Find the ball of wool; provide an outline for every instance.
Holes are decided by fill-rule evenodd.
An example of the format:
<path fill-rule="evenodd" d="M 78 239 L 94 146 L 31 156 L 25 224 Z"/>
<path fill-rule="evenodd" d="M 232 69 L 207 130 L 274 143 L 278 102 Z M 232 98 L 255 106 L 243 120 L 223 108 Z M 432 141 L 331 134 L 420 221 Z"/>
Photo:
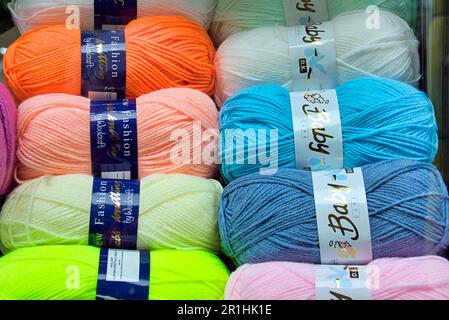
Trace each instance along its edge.
<path fill-rule="evenodd" d="M 185 87 L 199 90 L 211 96 L 214 92 L 215 72 L 213 62 L 215 50 L 209 36 L 203 28 L 196 23 L 181 17 L 149 17 L 134 20 L 125 28 L 126 42 L 126 93 L 128 98 L 135 98 L 141 95 L 164 88 Z M 51 93 L 63 93 L 81 95 L 81 30 L 70 30 L 63 26 L 43 26 L 23 35 L 8 48 L 3 60 L 5 80 L 19 102 L 36 95 Z"/>
<path fill-rule="evenodd" d="M 8 197 L 2 209 L 0 217 L 0 248 L 5 253 L 19 248 L 35 246 L 68 244 L 87 245 L 89 240 L 89 227 L 93 178 L 85 175 L 47 176 L 31 181 L 16 188 Z M 141 181 L 137 248 L 142 250 L 173 249 L 203 249 L 218 252 L 218 233 L 217 218 L 220 195 L 222 191 L 221 185 L 213 180 L 185 175 L 153 175 Z"/>
<path fill-rule="evenodd" d="M 449 300 L 449 262 L 441 257 L 429 256 L 414 258 L 393 258 L 376 260 L 368 264 L 369 283 L 371 288 L 371 299 L 376 300 Z M 316 290 L 315 279 L 316 269 L 315 265 L 284 262 L 270 262 L 260 264 L 244 265 L 231 275 L 226 288 L 225 299 L 232 300 L 316 300 Z"/>
<path fill-rule="evenodd" d="M 283 0 L 218 0 L 217 6 L 211 29 L 211 33 L 215 42 L 219 45 L 230 36 L 235 33 L 260 27 L 277 25 L 284 26 L 286 25 L 284 14 Z M 391 12 L 401 17 L 412 25 L 415 25 L 416 13 L 417 9 L 415 0 L 353 0 L 349 1 L 333 0 L 327 0 L 328 11 L 330 19 L 332 19 L 339 15 L 352 10 L 366 10 L 369 6 L 374 5 Z"/>
<path fill-rule="evenodd" d="M 80 28 L 84 30 L 93 30 L 94 26 L 94 0 L 46 0 L 42 1 L 28 0 L 12 0 L 9 6 L 16 25 L 21 33 L 25 32 L 44 25 L 53 25 L 64 24 L 69 16 L 66 10 L 69 6 L 76 6 L 79 11 Z M 208 29 L 213 15 L 217 0 L 137 0 L 137 17 L 162 16 L 181 16 L 197 22 L 204 28 Z"/>
<path fill-rule="evenodd" d="M 177 88 L 160 90 L 137 98 L 137 120 L 139 177 L 162 173 L 166 174 L 177 173 L 208 177 L 214 177 L 217 172 L 217 165 L 213 162 L 214 150 L 218 140 L 219 115 L 214 103 L 207 95 L 192 89 Z M 18 115 L 18 161 L 17 176 L 20 181 L 32 179 L 45 175 L 80 174 L 91 174 L 90 100 L 82 97 L 62 94 L 50 94 L 31 98 L 20 105 Z M 195 162 L 193 157 L 195 150 L 206 151 L 210 149 L 210 159 L 202 158 Z M 183 156 L 188 157 L 189 161 L 182 161 L 174 156 L 178 149 L 185 150 Z M 177 132 L 188 134 L 188 138 L 178 139 L 173 135 Z M 196 139 L 197 134 L 200 138 Z"/>
<path fill-rule="evenodd" d="M 356 167 L 384 160 L 397 159 L 413 159 L 418 161 L 433 162 L 438 148 L 438 130 L 432 103 L 425 94 L 411 86 L 396 81 L 377 78 L 363 78 L 350 81 L 336 88 L 341 118 L 343 141 L 344 167 Z M 242 91 L 236 96 L 227 101 L 221 111 L 221 119 L 220 124 L 222 133 L 222 173 L 227 181 L 270 167 L 274 163 L 262 162 L 259 154 L 265 141 L 270 142 L 270 130 L 278 130 L 278 145 L 267 146 L 268 159 L 275 161 L 280 168 L 296 168 L 295 146 L 290 97 L 287 90 L 277 85 L 268 85 L 249 88 Z M 250 134 L 243 147 L 232 139 L 232 135 L 227 138 L 226 132 L 235 133 L 239 130 L 246 132 L 264 130 L 252 138 Z M 271 153 L 272 148 L 277 153 Z M 243 161 L 237 162 L 237 157 Z"/>
<path fill-rule="evenodd" d="M 282 262 L 320 263 L 320 251 L 311 172 L 288 169 L 281 169 L 275 174 L 270 176 L 255 174 L 238 179 L 228 185 L 222 196 L 219 215 L 219 225 L 222 249 L 239 266 L 247 263 Z M 449 244 L 449 198 L 445 184 L 439 172 L 433 165 L 409 160 L 391 160 L 362 167 L 366 192 L 372 243 L 373 259 L 396 257 L 411 257 L 442 254 Z"/>
<path fill-rule="evenodd" d="M 16 123 L 17 113 L 14 101 L 11 95 L 4 85 L 0 82 L 0 196 L 8 193 L 11 189 L 13 181 L 16 149 Z"/>
<path fill-rule="evenodd" d="M 16 300 L 95 300 L 98 275 L 100 249 L 87 246 L 45 246 L 41 247 L 19 249 L 1 258 L 0 259 L 0 296 L 5 299 Z M 223 293 L 229 276 L 229 272 L 224 264 L 213 254 L 201 251 L 160 250 L 162 251 L 150 251 L 150 269 L 149 300 L 214 300 L 223 299 Z M 76 288 L 68 286 L 70 270 L 75 270 L 78 277 L 75 282 Z"/>
<path fill-rule="evenodd" d="M 392 79 L 416 85 L 420 78 L 420 64 L 418 48 L 419 44 L 412 30 L 405 21 L 393 14 L 382 10 L 379 16 L 379 28 L 367 29 L 365 12 L 359 11 L 344 14 L 332 19 L 335 37 L 337 68 L 337 78 L 339 85 L 354 78 L 369 77 L 379 77 Z M 221 105 L 228 99 L 243 89 L 251 86 L 276 83 L 292 91 L 292 71 L 289 48 L 287 27 L 276 26 L 259 28 L 235 34 L 226 40 L 218 50 L 215 61 L 217 73 L 216 96 L 217 103 Z"/>

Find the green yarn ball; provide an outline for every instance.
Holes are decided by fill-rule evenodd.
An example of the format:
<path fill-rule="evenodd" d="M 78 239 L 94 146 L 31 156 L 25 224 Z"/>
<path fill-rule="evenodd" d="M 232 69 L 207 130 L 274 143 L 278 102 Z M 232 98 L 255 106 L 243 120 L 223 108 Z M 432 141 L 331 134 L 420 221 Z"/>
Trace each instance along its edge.
<path fill-rule="evenodd" d="M 217 6 L 211 29 L 211 33 L 216 44 L 220 44 L 230 36 L 235 33 L 259 27 L 277 25 L 285 26 L 283 0 L 219 0 Z M 343 13 L 354 10 L 364 10 L 371 5 L 377 5 L 382 9 L 390 11 L 401 17 L 405 20 L 413 27 L 416 19 L 416 0 L 327 0 L 330 20 Z"/>
<path fill-rule="evenodd" d="M 31 248 L 19 249 L 0 258 L 0 298 L 10 300 L 95 300 L 99 263 L 100 248 L 84 246 L 43 246 Z M 223 299 L 225 287 L 229 276 L 229 271 L 219 258 L 208 252 L 198 251 L 162 250 L 150 252 L 150 279 L 149 300 L 218 300 Z"/>

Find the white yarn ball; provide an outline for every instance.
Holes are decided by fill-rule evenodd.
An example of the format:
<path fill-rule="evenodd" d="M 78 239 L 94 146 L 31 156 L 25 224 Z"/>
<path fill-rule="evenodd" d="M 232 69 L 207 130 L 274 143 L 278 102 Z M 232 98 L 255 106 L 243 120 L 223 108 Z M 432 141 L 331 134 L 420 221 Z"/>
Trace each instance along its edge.
<path fill-rule="evenodd" d="M 81 29 L 89 30 L 94 28 L 94 0 L 45 0 L 41 1 L 31 0 L 13 0 L 8 6 L 12 14 L 15 23 L 21 33 L 43 25 L 65 24 L 69 16 L 66 12 L 67 7 L 71 5 L 78 6 L 80 13 Z M 138 17 L 157 16 L 181 16 L 197 22 L 207 30 L 210 26 L 217 0 L 138 0 Z"/>
<path fill-rule="evenodd" d="M 353 11 L 339 16 L 332 20 L 334 28 L 337 60 L 338 82 L 341 84 L 355 78 L 366 77 L 380 77 L 392 79 L 415 85 L 420 81 L 420 64 L 418 48 L 419 44 L 412 30 L 404 20 L 387 11 L 381 11 L 379 29 L 368 29 L 366 25 L 367 17 L 364 11 Z M 218 50 L 215 62 L 217 72 L 216 101 L 220 106 L 228 99 L 247 87 L 276 83 L 292 91 L 291 65 L 289 53 L 288 28 L 277 26 L 259 28 L 235 34 L 226 40 Z"/>

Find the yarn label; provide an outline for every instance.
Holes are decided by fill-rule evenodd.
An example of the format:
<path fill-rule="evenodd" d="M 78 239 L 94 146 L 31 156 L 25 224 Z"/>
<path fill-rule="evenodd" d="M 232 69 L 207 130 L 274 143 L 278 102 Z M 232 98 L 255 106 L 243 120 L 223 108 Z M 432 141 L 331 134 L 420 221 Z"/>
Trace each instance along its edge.
<path fill-rule="evenodd" d="M 137 128 L 136 101 L 125 99 L 124 100 L 104 101 L 92 101 L 90 107 L 90 125 L 92 173 L 94 177 L 109 179 L 138 179 L 138 143 Z"/>
<path fill-rule="evenodd" d="M 124 99 L 126 95 L 126 56 L 125 33 L 121 30 L 113 30 L 109 31 L 83 31 L 81 34 L 81 56 L 82 73 L 81 94 L 92 100 L 107 100 Z"/>
<path fill-rule="evenodd" d="M 121 250 L 113 249 L 101 249 L 100 255 L 99 272 L 96 296 L 97 300 L 148 300 L 149 294 L 150 256 L 148 252 L 140 251 Z"/>
<path fill-rule="evenodd" d="M 129 249 L 136 249 L 138 236 L 138 226 L 140 194 L 140 182 L 133 180 L 123 180 L 101 179 L 95 178 L 93 183 L 89 229 L 89 245 L 104 248 Z"/>
<path fill-rule="evenodd" d="M 321 22 L 328 21 L 329 19 L 327 1 L 329 0 L 284 0 L 283 3 L 286 26 L 290 26 L 305 25 L 314 22 Z"/>
<path fill-rule="evenodd" d="M 368 207 L 362 170 L 359 167 L 354 169 L 349 169 L 312 172 L 313 187 L 318 231 L 321 260 L 321 264 L 343 265 L 348 264 L 363 265 L 369 263 L 373 260 Z"/>
<path fill-rule="evenodd" d="M 321 265 L 317 265 L 315 270 L 316 278 L 316 300 L 371 300 L 371 286 L 369 278 L 368 268 L 365 266 L 343 266 Z"/>
<path fill-rule="evenodd" d="M 95 30 L 112 30 L 123 29 L 128 23 L 137 18 L 137 0 L 94 0 L 94 22 Z"/>
<path fill-rule="evenodd" d="M 313 171 L 322 170 L 339 169 L 343 168 L 343 143 L 341 121 L 337 95 L 335 90 L 328 90 L 320 91 L 314 91 L 294 92 L 290 94 L 291 103 L 292 119 L 294 134 L 296 164 L 297 168 Z"/>
<path fill-rule="evenodd" d="M 289 42 L 289 50 L 292 69 L 292 81 L 293 91 L 302 91 L 332 89 L 336 88 L 338 83 L 337 74 L 337 68 L 336 51 L 333 28 L 331 21 L 322 23 L 313 23 L 289 28 L 288 32 Z"/>

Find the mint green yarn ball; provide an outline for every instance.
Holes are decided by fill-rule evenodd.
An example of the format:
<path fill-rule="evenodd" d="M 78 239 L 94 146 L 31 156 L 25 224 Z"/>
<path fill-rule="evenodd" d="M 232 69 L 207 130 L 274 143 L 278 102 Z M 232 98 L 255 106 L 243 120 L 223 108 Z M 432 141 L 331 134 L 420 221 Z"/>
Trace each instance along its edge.
<path fill-rule="evenodd" d="M 337 16 L 343 13 L 353 10 L 365 10 L 372 5 L 377 6 L 382 9 L 389 11 L 399 16 L 405 20 L 411 25 L 415 24 L 416 10 L 416 0 L 342 0 L 328 0 L 328 7 L 330 19 L 332 19 Z"/>
<path fill-rule="evenodd" d="M 216 44 L 220 44 L 230 36 L 235 33 L 259 27 L 276 25 L 285 26 L 285 22 L 283 4 L 283 0 L 219 0 L 217 6 L 211 29 L 212 36 Z M 341 14 L 349 11 L 358 10 L 366 10 L 370 5 L 375 5 L 384 10 L 387 10 L 399 16 L 405 20 L 413 27 L 415 24 L 417 7 L 416 0 L 327 0 L 329 14 L 329 18 L 332 19 Z"/>

